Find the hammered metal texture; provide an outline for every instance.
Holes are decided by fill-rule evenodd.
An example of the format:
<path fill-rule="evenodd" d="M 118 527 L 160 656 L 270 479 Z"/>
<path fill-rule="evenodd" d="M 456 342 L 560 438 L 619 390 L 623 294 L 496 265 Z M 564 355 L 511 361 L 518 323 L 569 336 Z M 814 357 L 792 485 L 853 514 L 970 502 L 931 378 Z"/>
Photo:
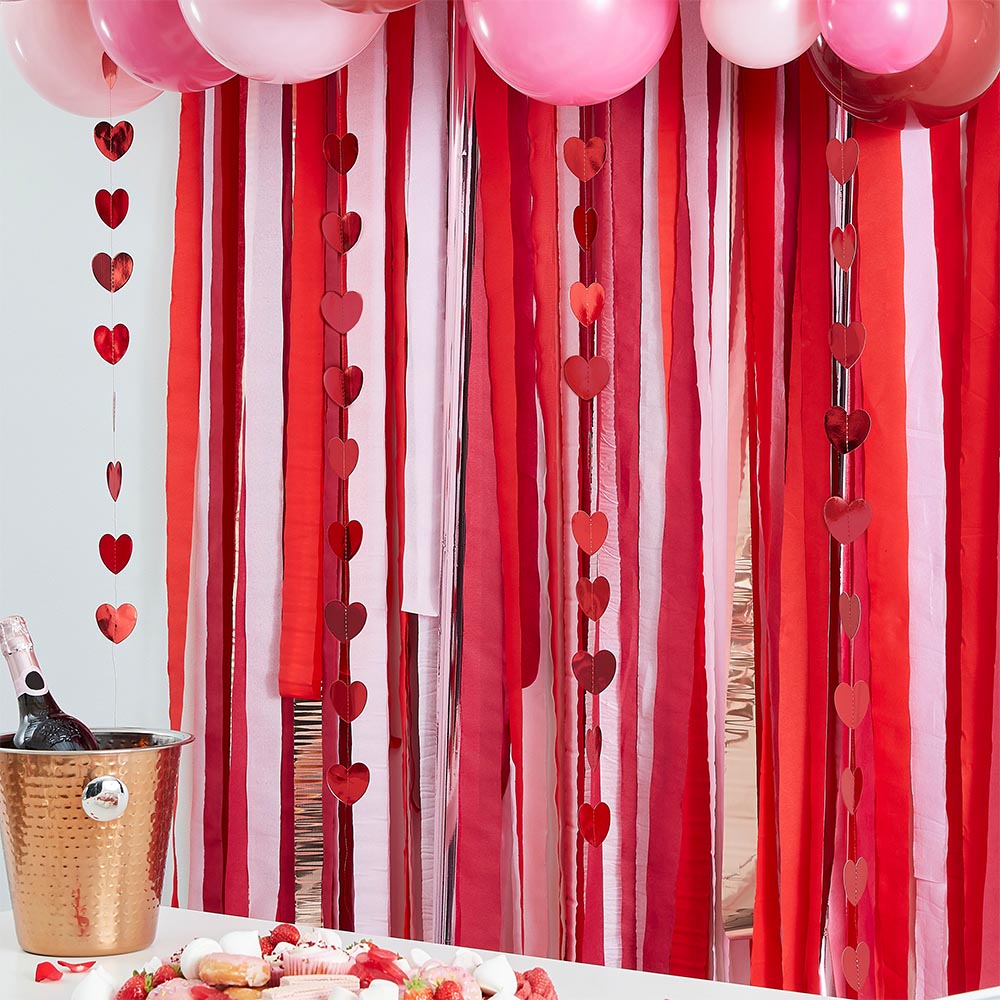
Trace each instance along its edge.
<path fill-rule="evenodd" d="M 81 957 L 127 953 L 147 949 L 155 935 L 170 830 L 176 799 L 180 747 L 191 739 L 186 734 L 110 730 L 95 733 L 101 750 L 63 754 L 15 750 L 10 735 L 0 737 L 0 826 L 18 941 L 25 951 L 38 954 Z M 105 775 L 119 778 L 130 791 L 129 804 L 121 818 L 108 822 L 94 822 L 83 810 L 80 793 L 91 779 Z"/>

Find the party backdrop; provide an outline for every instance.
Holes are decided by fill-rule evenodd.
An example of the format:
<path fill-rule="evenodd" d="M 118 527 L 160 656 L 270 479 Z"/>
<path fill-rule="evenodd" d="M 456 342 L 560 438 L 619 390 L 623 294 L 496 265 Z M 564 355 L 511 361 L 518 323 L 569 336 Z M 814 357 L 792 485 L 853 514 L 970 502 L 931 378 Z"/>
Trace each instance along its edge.
<path fill-rule="evenodd" d="M 832 233 L 840 196 L 824 155 L 828 138 L 843 125 L 804 60 L 777 71 L 737 71 L 709 48 L 691 4 L 658 67 L 623 97 L 578 111 L 537 103 L 506 86 L 481 59 L 441 3 L 398 13 L 350 68 L 318 82 L 283 88 L 239 79 L 182 101 L 167 417 L 168 601 L 172 722 L 197 734 L 175 837 L 191 844 L 190 868 L 176 867 L 174 898 L 190 906 L 288 918 L 697 976 L 727 976 L 728 949 L 721 918 L 723 750 L 739 494 L 746 476 L 752 500 L 760 817 L 753 961 L 755 983 L 817 991 L 825 980 L 845 989 L 841 952 L 870 947 L 875 960 L 860 995 L 930 997 L 1000 981 L 995 942 L 1000 931 L 997 639 L 997 180 L 1000 104 L 995 89 L 967 120 L 912 133 L 858 126 L 854 300 L 870 337 L 849 398 L 870 412 L 870 438 L 846 472 L 874 509 L 870 530 L 846 561 L 866 612 L 854 639 L 851 681 L 865 680 L 871 696 L 842 739 L 834 697 L 841 659 L 830 626 L 830 443 L 822 428 L 831 401 Z M 863 774 L 845 813 L 843 768 Z M 842 877 L 863 853 L 866 881 Z"/>

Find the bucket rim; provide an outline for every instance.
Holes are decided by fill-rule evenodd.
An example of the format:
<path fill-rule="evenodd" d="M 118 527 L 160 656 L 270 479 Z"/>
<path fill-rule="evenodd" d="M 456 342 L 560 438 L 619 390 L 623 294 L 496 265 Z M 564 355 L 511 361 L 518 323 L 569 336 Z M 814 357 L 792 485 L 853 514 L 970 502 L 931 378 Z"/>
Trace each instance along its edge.
<path fill-rule="evenodd" d="M 153 745 L 72 751 L 57 751 L 20 749 L 11 745 L 15 734 L 11 732 L 0 735 L 0 755 L 26 755 L 51 757 L 73 757 L 80 756 L 97 757 L 154 752 L 169 749 L 178 748 L 193 742 L 195 736 L 184 731 L 151 729 L 140 727 L 105 727 L 91 730 L 97 738 L 103 735 L 133 735 L 157 738 L 163 742 Z"/>

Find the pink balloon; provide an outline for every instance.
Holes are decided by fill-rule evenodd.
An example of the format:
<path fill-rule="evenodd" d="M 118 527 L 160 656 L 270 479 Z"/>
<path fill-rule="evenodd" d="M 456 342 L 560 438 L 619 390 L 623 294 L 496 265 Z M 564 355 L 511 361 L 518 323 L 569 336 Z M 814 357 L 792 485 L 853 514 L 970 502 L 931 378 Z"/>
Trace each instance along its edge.
<path fill-rule="evenodd" d="M 381 13 L 351 14 L 313 0 L 180 0 L 181 11 L 196 39 L 219 61 L 243 76 L 265 82 L 289 84 L 319 79 L 343 67 L 369 44 L 384 22 L 387 15 Z"/>
<path fill-rule="evenodd" d="M 465 0 L 465 11 L 471 33 L 485 60 L 509 85 L 531 97 L 553 104 L 581 106 L 606 101 L 629 90 L 651 70 L 667 47 L 677 19 L 678 0 Z"/>
<path fill-rule="evenodd" d="M 819 34 L 819 21 L 815 0 L 701 0 L 701 23 L 709 43 L 727 60 L 744 68 L 774 68 L 795 60 L 813 44 Z"/>
<path fill-rule="evenodd" d="M 161 89 L 183 92 L 202 91 L 223 83 L 235 74 L 217 61 L 196 41 L 181 13 L 177 0 L 88 0 L 92 21 L 99 38 L 110 56 L 130 74 L 143 82 Z"/>
<path fill-rule="evenodd" d="M 823 38 L 833 51 L 848 64 L 862 71 L 875 74 L 895 73 L 910 69 L 929 56 L 943 36 L 948 16 L 948 0 L 819 0 L 818 5 Z"/>
<path fill-rule="evenodd" d="M 323 0 L 327 3 L 342 10 L 358 13 L 389 13 L 413 6 L 420 0 Z"/>
<path fill-rule="evenodd" d="M 15 65 L 28 84 L 47 101 L 69 112 L 83 116 L 117 118 L 149 103 L 161 93 L 132 78 L 123 69 L 118 70 L 114 86 L 109 90 L 104 74 L 103 58 L 105 53 L 92 25 L 86 0 L 28 0 L 19 3 L 3 4 L 3 32 Z"/>

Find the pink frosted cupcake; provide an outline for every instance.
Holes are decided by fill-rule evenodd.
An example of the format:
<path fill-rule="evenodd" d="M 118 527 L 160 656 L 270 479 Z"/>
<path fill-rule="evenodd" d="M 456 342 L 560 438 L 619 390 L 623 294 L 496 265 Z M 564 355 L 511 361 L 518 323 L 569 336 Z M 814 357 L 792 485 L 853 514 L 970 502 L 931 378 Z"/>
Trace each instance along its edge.
<path fill-rule="evenodd" d="M 346 975 L 353 964 L 349 955 L 340 949 L 318 945 L 308 945 L 287 950 L 281 955 L 284 975 Z"/>

